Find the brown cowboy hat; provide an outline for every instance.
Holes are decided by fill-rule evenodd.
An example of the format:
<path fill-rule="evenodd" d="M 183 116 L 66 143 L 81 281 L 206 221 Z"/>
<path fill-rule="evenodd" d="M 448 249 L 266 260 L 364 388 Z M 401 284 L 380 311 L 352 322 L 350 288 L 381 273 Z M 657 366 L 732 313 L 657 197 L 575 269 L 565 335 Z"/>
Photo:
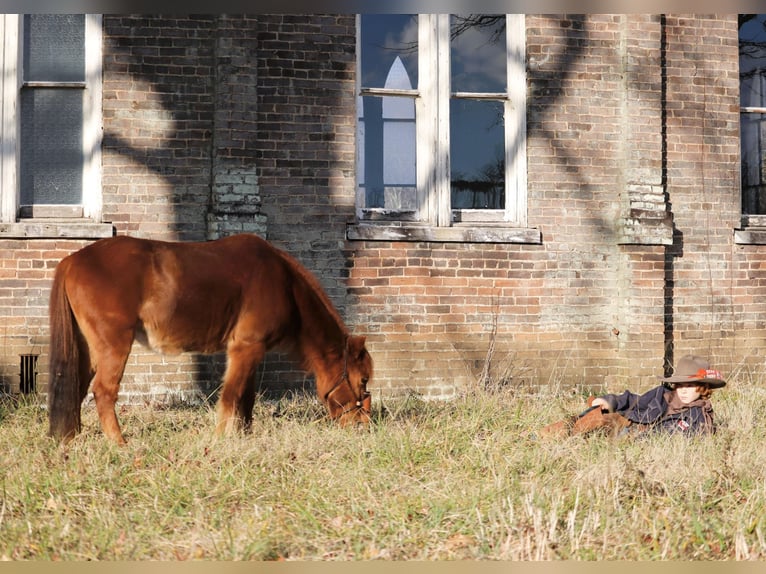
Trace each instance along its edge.
<path fill-rule="evenodd" d="M 686 355 L 679 359 L 671 377 L 657 377 L 662 381 L 672 386 L 679 383 L 689 383 L 693 382 L 713 388 L 719 388 L 725 386 L 726 382 L 720 372 L 711 368 L 709 362 L 699 356 L 693 355 Z"/>

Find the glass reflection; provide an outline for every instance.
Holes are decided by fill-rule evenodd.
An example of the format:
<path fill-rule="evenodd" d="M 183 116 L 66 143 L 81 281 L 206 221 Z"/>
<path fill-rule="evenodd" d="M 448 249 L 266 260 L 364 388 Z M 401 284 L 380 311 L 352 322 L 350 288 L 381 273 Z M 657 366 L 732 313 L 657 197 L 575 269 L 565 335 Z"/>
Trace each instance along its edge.
<path fill-rule="evenodd" d="M 453 99 L 451 103 L 450 124 L 451 198 L 453 209 L 503 209 L 505 200 L 505 175 L 503 102 L 460 99 Z"/>
<path fill-rule="evenodd" d="M 498 93 L 506 93 L 506 73 L 507 63 L 506 58 L 505 19 L 504 15 L 482 15 L 458 16 L 452 15 L 451 20 L 451 92 Z"/>
<path fill-rule="evenodd" d="M 416 146 L 415 103 L 413 98 L 389 95 L 360 97 L 358 101 L 358 143 L 357 176 L 362 205 L 366 208 L 383 208 L 394 211 L 416 211 Z M 413 90 L 417 85 L 417 15 L 361 15 L 361 38 L 362 86 L 368 88 L 382 88 L 392 90 Z"/>
<path fill-rule="evenodd" d="M 741 115 L 741 178 L 743 205 L 744 212 L 751 214 L 766 214 L 766 150 L 764 144 L 766 140 L 766 115 L 759 113 L 749 113 L 745 110 Z M 741 107 L 766 108 L 766 14 L 753 14 L 740 16 L 739 42 L 740 86 Z"/>
<path fill-rule="evenodd" d="M 364 193 L 364 206 L 368 208 L 383 208 L 400 211 L 414 211 L 416 207 L 416 135 L 414 102 L 411 98 L 386 96 L 384 97 L 362 97 L 359 106 L 361 114 L 358 124 L 359 153 L 358 164 L 358 177 L 360 190 Z"/>
<path fill-rule="evenodd" d="M 417 59 L 418 23 L 417 15 L 407 14 L 362 14 L 361 19 L 361 86 L 368 88 L 382 88 L 396 59 L 399 58 L 413 87 L 418 86 L 418 63 Z"/>

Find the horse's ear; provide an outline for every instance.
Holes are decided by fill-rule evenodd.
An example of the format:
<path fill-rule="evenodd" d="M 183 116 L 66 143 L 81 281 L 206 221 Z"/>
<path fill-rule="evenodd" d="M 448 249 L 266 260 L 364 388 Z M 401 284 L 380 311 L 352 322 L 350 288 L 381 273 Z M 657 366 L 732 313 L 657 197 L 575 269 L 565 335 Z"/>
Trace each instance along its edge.
<path fill-rule="evenodd" d="M 354 357 L 361 358 L 362 352 L 365 351 L 366 336 L 349 336 L 348 342 L 349 354 Z"/>

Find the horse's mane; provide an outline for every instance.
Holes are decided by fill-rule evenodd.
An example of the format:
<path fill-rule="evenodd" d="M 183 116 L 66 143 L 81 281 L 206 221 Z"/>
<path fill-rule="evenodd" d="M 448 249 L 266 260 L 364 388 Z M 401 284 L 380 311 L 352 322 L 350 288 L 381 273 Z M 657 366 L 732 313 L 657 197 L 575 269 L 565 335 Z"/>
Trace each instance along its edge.
<path fill-rule="evenodd" d="M 298 260 L 288 253 L 280 249 L 276 249 L 277 253 L 300 278 L 307 283 L 310 292 L 312 292 L 330 316 L 338 325 L 344 337 L 347 335 L 347 329 L 338 311 L 329 298 L 316 277 L 301 264 Z"/>

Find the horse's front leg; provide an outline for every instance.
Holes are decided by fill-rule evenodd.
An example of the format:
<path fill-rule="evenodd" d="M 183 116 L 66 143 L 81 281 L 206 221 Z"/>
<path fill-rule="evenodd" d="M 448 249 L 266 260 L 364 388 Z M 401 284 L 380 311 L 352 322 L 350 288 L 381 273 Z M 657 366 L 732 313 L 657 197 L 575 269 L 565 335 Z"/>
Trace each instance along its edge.
<path fill-rule="evenodd" d="M 265 347 L 261 344 L 249 344 L 235 343 L 228 346 L 227 353 L 227 367 L 225 372 L 221 394 L 218 403 L 218 419 L 216 433 L 220 435 L 228 434 L 240 428 L 249 428 L 252 421 L 252 415 L 255 398 L 255 384 L 253 374 L 265 355 Z"/>

